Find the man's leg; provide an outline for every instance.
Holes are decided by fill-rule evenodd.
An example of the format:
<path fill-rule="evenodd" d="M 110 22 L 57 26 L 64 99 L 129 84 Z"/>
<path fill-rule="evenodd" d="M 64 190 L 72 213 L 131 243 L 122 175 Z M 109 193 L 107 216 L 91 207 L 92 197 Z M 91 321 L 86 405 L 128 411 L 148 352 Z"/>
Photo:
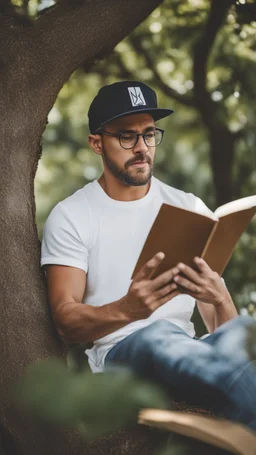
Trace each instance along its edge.
<path fill-rule="evenodd" d="M 112 363 L 129 366 L 142 377 L 156 381 L 167 387 L 172 395 L 179 396 L 192 402 L 200 402 L 215 407 L 221 405 L 225 416 L 248 424 L 256 417 L 256 376 L 247 367 L 249 363 L 242 360 L 233 362 L 236 352 L 230 357 L 229 352 L 225 354 L 222 349 L 215 348 L 215 343 L 222 338 L 211 335 L 205 341 L 195 340 L 188 336 L 182 329 L 166 320 L 160 320 L 132 334 L 115 346 L 109 353 L 106 359 L 106 367 Z M 237 376 L 237 368 L 239 368 L 240 376 Z M 248 382 L 250 389 L 244 386 Z M 225 330 L 223 325 L 222 331 L 224 336 Z M 239 322 L 235 322 L 234 326 L 238 326 Z M 240 393 L 239 399 L 235 396 Z"/>
<path fill-rule="evenodd" d="M 238 421 L 243 419 L 243 414 L 245 402 L 250 406 L 252 415 L 254 414 L 250 423 L 251 427 L 256 430 L 256 360 L 250 361 L 246 346 L 248 329 L 253 326 L 256 326 L 256 321 L 248 316 L 238 316 L 219 327 L 215 332 L 207 337 L 203 341 L 214 347 L 218 356 L 223 356 L 232 360 L 233 368 L 232 380 L 229 384 L 227 392 L 232 400 L 233 405 L 223 409 L 224 414 L 231 419 L 234 414 Z"/>
<path fill-rule="evenodd" d="M 246 316 L 238 316 L 223 324 L 218 328 L 214 332 L 202 340 L 211 345 L 216 347 L 219 351 L 224 353 L 227 355 L 231 355 L 234 359 L 234 361 L 240 361 L 242 360 L 249 361 L 248 354 L 245 347 L 246 346 L 247 332 L 248 328 L 256 325 L 256 321 L 252 317 Z"/>

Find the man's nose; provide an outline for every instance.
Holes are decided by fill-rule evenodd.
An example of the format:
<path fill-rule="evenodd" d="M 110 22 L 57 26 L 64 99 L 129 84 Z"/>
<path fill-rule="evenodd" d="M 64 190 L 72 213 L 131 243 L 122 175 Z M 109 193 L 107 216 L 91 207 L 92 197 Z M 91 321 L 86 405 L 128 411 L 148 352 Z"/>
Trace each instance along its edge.
<path fill-rule="evenodd" d="M 139 136 L 138 139 L 137 143 L 133 149 L 134 153 L 146 153 L 148 151 L 148 147 L 145 142 L 143 136 Z"/>

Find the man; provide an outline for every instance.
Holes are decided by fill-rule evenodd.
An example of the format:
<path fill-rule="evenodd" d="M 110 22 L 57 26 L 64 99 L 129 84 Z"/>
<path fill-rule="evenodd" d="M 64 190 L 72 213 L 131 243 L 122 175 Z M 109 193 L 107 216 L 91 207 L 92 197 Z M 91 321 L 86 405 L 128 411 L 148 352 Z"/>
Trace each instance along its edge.
<path fill-rule="evenodd" d="M 195 258 L 195 269 L 181 264 L 152 280 L 152 272 L 157 268 L 164 256 L 162 251 L 155 255 L 140 271 L 131 282 L 131 276 L 138 257 L 151 226 L 163 202 L 203 213 L 208 210 L 199 198 L 168 186 L 153 176 L 153 167 L 156 149 L 163 137 L 163 132 L 154 122 L 171 114 L 173 110 L 157 108 L 156 93 L 142 82 L 126 81 L 103 87 L 93 101 L 89 110 L 89 143 L 94 152 L 102 157 L 104 170 L 100 178 L 90 183 L 57 205 L 50 214 L 45 226 L 42 247 L 42 265 L 46 268 L 50 304 L 57 329 L 62 339 L 70 343 L 93 343 L 93 347 L 86 350 L 93 373 L 103 371 L 106 365 L 118 364 L 127 365 L 140 375 L 165 385 L 173 394 L 209 404 L 220 404 L 219 408 L 226 417 L 238 420 L 255 428 L 256 391 L 256 376 L 243 347 L 247 327 L 254 323 L 252 319 L 238 317 L 231 297 L 219 275 L 210 269 L 203 259 Z M 191 318 L 195 303 L 195 299 L 210 334 L 204 341 L 196 339 Z"/>

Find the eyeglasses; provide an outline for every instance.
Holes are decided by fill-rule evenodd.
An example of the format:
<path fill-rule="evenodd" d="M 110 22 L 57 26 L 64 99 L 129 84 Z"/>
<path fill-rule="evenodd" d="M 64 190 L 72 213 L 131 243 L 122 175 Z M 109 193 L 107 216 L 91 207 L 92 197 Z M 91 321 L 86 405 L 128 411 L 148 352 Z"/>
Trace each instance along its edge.
<path fill-rule="evenodd" d="M 148 147 L 154 147 L 158 146 L 161 142 L 164 134 L 164 130 L 159 128 L 143 133 L 129 132 L 117 133 L 119 134 L 112 133 L 102 130 L 97 133 L 101 135 L 104 134 L 118 138 L 120 144 L 122 148 L 127 149 L 131 149 L 136 146 L 140 136 L 142 136 L 145 143 Z"/>

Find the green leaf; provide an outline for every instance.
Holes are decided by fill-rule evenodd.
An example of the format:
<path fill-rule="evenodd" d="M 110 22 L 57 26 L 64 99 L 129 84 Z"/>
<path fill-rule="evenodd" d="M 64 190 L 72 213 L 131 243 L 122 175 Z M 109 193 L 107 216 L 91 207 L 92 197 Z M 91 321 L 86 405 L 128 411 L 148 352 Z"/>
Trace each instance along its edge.
<path fill-rule="evenodd" d="M 93 374 L 88 371 L 79 373 L 71 371 L 58 359 L 51 359 L 30 367 L 18 385 L 16 394 L 20 404 L 24 406 L 40 419 L 60 425 L 79 427 L 87 438 L 93 438 L 137 422 L 137 416 L 138 410 L 145 407 L 164 408 L 170 408 L 170 402 L 162 391 L 154 385 L 139 380 L 127 369 L 120 369 L 104 374 Z"/>

